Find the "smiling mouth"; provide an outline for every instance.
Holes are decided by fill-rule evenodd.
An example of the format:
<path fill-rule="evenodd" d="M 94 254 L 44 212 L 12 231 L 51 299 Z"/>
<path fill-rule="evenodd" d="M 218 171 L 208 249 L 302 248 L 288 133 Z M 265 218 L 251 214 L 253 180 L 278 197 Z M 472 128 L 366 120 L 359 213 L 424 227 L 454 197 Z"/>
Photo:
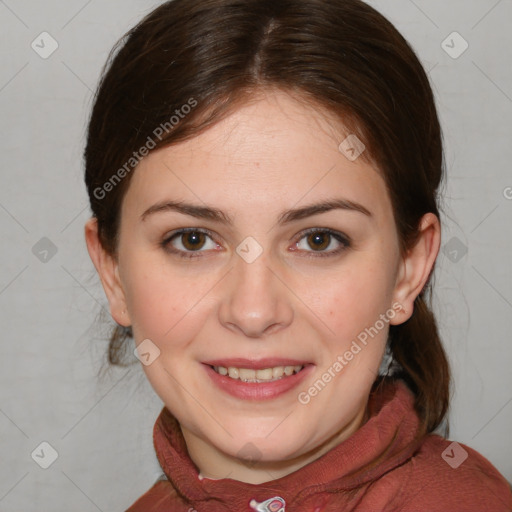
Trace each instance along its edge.
<path fill-rule="evenodd" d="M 248 383 L 265 383 L 280 380 L 298 373 L 304 369 L 305 365 L 285 366 L 279 366 L 260 369 L 253 369 L 233 367 L 214 366 L 209 365 L 214 371 L 220 375 L 228 377 L 234 380 L 237 380 Z"/>

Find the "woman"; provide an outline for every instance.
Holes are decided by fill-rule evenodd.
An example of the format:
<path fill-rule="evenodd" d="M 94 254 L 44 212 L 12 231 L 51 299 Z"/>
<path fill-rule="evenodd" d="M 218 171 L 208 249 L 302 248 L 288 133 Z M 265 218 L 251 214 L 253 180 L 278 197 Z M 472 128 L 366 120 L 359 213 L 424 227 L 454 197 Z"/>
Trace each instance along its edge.
<path fill-rule="evenodd" d="M 449 408 L 450 370 L 428 299 L 440 238 L 438 190 L 444 174 L 441 132 L 430 84 L 414 52 L 392 25 L 375 10 L 359 0 L 174 0 L 158 7 L 129 32 L 113 52 L 98 89 L 89 125 L 85 156 L 87 185 L 93 216 L 86 224 L 86 242 L 118 326 L 112 336 L 109 354 L 111 363 L 120 363 L 120 352 L 132 338 L 146 376 L 165 405 L 154 428 L 155 449 L 165 475 L 128 511 L 253 511 L 512 510 L 512 495 L 504 478 L 480 453 L 433 433 L 441 426 Z"/>

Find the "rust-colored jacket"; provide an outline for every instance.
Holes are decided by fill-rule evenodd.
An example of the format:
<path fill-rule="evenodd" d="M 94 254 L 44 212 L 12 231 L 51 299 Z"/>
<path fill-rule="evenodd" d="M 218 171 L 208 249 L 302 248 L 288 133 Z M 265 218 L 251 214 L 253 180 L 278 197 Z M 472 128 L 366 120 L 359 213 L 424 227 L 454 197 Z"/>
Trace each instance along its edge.
<path fill-rule="evenodd" d="M 415 439 L 419 424 L 418 417 L 413 408 L 413 395 L 402 381 L 388 382 L 378 393 L 370 395 L 368 421 L 350 437 L 313 462 L 282 478 L 257 485 L 245 483 L 227 478 L 218 480 L 198 477 L 198 469 L 188 455 L 185 442 L 177 422 L 167 409 L 163 409 L 155 424 L 154 431 L 155 450 L 166 479 L 157 481 L 153 487 L 130 507 L 127 512 L 381 512 L 512 512 L 512 492 L 506 480 L 488 460 L 466 445 L 454 443 L 434 434 Z"/>

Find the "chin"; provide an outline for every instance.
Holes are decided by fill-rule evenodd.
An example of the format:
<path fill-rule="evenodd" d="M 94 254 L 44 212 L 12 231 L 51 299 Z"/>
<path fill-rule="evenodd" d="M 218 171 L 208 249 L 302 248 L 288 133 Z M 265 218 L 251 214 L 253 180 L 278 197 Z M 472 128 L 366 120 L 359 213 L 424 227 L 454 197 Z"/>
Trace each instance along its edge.
<path fill-rule="evenodd" d="M 305 444 L 305 433 L 303 428 L 294 435 L 289 435 L 285 432 L 278 434 L 277 433 L 271 434 L 266 437 L 258 437 L 251 435 L 240 433 L 233 438 L 226 446 L 220 448 L 231 456 L 243 460 L 266 462 L 280 462 L 294 459 L 307 451 Z"/>

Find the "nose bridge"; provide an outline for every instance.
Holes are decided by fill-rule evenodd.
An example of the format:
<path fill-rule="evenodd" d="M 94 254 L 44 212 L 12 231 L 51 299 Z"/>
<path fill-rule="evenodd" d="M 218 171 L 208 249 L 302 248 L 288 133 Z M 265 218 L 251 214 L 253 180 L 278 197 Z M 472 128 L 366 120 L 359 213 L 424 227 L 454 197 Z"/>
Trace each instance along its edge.
<path fill-rule="evenodd" d="M 227 328 L 240 330 L 248 337 L 258 337 L 284 327 L 291 322 L 293 315 L 293 309 L 286 288 L 275 274 L 279 273 L 273 268 L 265 251 L 255 258 L 245 258 L 243 251 L 239 254 L 234 255 L 234 266 L 229 274 L 220 310 L 220 320 Z M 244 248 L 243 242 L 239 247 L 239 251 Z"/>

